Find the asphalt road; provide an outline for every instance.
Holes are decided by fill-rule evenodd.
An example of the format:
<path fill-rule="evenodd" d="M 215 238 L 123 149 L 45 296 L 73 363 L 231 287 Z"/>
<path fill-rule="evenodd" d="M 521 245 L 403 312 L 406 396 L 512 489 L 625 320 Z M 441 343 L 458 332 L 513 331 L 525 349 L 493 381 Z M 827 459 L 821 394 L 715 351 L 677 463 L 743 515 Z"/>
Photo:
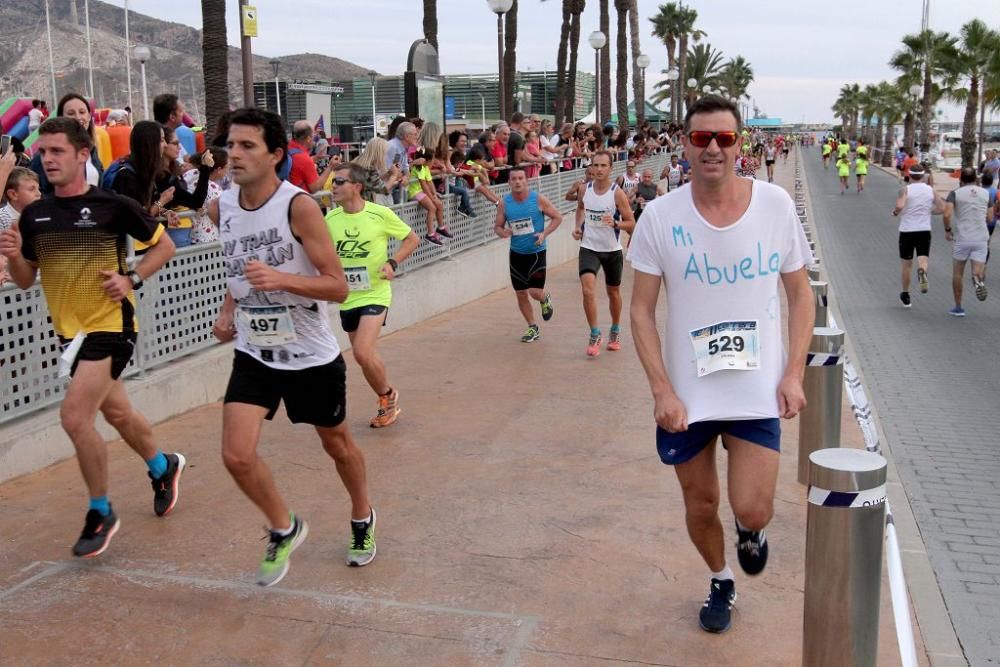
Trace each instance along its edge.
<path fill-rule="evenodd" d="M 817 150 L 804 149 L 802 156 L 812 202 L 811 214 L 819 235 L 823 259 L 845 327 L 866 380 L 952 620 L 968 661 L 973 665 L 1000 665 L 1000 353 L 996 347 L 1000 330 L 1000 283 L 996 267 L 986 282 L 993 293 L 984 304 L 977 301 L 966 279 L 964 303 L 968 317 L 957 319 L 946 312 L 953 304 L 951 290 L 951 244 L 945 240 L 940 217 L 935 217 L 930 266 L 930 293 L 920 294 L 914 279 L 911 289 L 913 307 L 906 311 L 899 302 L 898 220 L 890 214 L 899 185 L 893 176 L 873 167 L 865 192 L 840 195 L 836 170 L 823 170 Z"/>

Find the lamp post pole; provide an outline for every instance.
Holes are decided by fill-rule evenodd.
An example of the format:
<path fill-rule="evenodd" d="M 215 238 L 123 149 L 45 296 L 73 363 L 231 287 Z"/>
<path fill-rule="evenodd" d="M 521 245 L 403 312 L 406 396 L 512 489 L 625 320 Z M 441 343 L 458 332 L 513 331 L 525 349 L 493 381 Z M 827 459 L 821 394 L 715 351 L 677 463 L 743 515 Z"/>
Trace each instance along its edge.
<path fill-rule="evenodd" d="M 510 10 L 513 5 L 513 0 L 487 0 L 487 4 L 490 10 L 497 14 L 497 28 L 498 42 L 497 46 L 498 58 L 498 86 L 499 114 L 502 120 L 507 120 L 507 114 L 505 88 L 504 65 L 504 32 L 503 21 L 504 15 Z"/>
<path fill-rule="evenodd" d="M 269 63 L 272 67 L 274 76 L 274 80 L 276 99 L 276 106 L 275 110 L 277 114 L 281 115 L 281 105 L 279 81 L 278 74 L 281 61 L 277 57 L 269 61 Z"/>
<path fill-rule="evenodd" d="M 134 49 L 133 55 L 140 61 L 140 66 L 142 86 L 143 111 L 145 120 L 149 120 L 148 101 L 148 93 L 145 63 L 151 56 L 151 51 L 146 45 L 137 45 Z"/>
<path fill-rule="evenodd" d="M 588 41 L 589 45 L 595 50 L 595 117 L 598 124 L 602 124 L 600 99 L 601 101 L 600 79 L 601 75 L 600 64 L 600 50 L 607 44 L 607 38 L 605 34 L 599 30 L 595 30 L 589 34 Z"/>
<path fill-rule="evenodd" d="M 376 111 L 376 85 L 377 73 L 373 71 L 369 71 L 369 78 L 371 83 L 372 101 L 372 117 L 373 133 L 372 138 L 376 138 L 377 134 Z"/>
<path fill-rule="evenodd" d="M 484 132 L 487 126 L 486 123 L 486 113 L 485 98 L 482 93 L 477 93 L 481 99 L 482 123 L 482 128 Z"/>

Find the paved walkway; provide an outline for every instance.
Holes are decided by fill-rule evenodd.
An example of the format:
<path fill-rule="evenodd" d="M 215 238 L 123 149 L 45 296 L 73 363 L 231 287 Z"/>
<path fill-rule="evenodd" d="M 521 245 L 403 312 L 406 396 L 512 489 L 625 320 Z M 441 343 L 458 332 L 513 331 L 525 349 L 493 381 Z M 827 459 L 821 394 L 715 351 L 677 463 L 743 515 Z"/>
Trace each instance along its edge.
<path fill-rule="evenodd" d="M 72 561 L 67 555 L 82 521 L 83 489 L 73 460 L 0 486 L 0 664 L 73 664 L 280 665 L 653 665 L 800 665 L 805 504 L 796 476 L 797 422 L 787 422 L 774 521 L 769 529 L 772 559 L 767 572 L 754 579 L 738 576 L 739 601 L 730 633 L 710 636 L 696 626 L 709 577 L 685 533 L 678 484 L 656 457 L 647 384 L 627 333 L 623 352 L 584 358 L 586 331 L 573 264 L 549 272 L 557 313 L 536 344 L 520 344 L 521 324 L 511 291 L 505 290 L 384 339 L 381 348 L 402 396 L 403 419 L 389 430 L 373 431 L 365 426 L 375 403 L 353 361 L 349 361 L 349 421 L 367 457 L 373 500 L 379 513 L 378 559 L 359 571 L 341 563 L 348 535 L 346 495 L 311 431 L 279 420 L 265 428 L 263 451 L 294 508 L 312 524 L 310 539 L 296 552 L 289 575 L 277 588 L 259 589 L 252 576 L 263 550 L 261 517 L 230 481 L 219 459 L 221 405 L 209 405 L 155 427 L 160 444 L 185 452 L 191 463 L 177 510 L 164 521 L 154 518 L 144 467 L 120 443 L 111 446 L 112 496 L 123 527 L 109 551 L 94 562 Z M 883 586 L 879 665 L 898 664 L 887 586 Z M 860 435 L 844 409 L 844 434 L 849 445 L 860 446 Z M 791 183 L 791 160 L 780 180 Z M 734 567 L 731 528 L 726 537 Z"/>
<path fill-rule="evenodd" d="M 1000 458 L 996 440 L 1000 429 L 1000 358 L 995 341 L 1000 327 L 1000 287 L 994 277 L 987 282 L 994 292 L 986 303 L 977 302 L 966 280 L 964 305 L 969 315 L 963 319 L 951 318 L 951 244 L 945 241 L 940 217 L 935 217 L 930 267 L 930 292 L 925 295 L 912 285 L 913 308 L 904 311 L 899 302 L 898 220 L 890 214 L 899 187 L 894 176 L 873 168 L 865 193 L 840 196 L 835 171 L 824 172 L 816 151 L 803 151 L 816 224 L 846 330 L 852 338 L 902 480 L 966 658 L 974 665 L 1000 664 Z M 936 172 L 937 189 L 943 192 L 957 187 L 957 180 Z"/>

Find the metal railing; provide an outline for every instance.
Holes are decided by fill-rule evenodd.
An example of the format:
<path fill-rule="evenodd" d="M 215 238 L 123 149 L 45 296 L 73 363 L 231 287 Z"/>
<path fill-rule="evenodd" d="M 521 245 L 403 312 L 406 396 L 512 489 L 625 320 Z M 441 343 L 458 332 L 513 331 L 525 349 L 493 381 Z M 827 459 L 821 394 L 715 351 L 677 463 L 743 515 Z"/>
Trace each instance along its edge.
<path fill-rule="evenodd" d="M 137 315 L 140 330 L 134 356 L 122 377 L 131 377 L 216 345 L 211 330 L 226 291 L 222 253 L 218 242 L 181 247 L 172 259 L 139 290 L 137 301 Z M 69 380 L 58 376 L 60 343 L 52 328 L 41 284 L 37 283 L 24 291 L 11 284 L 0 290 L 0 424 L 59 403 Z M 423 242 L 400 267 L 400 274 L 416 270 L 466 250 L 501 240 L 494 234 L 495 207 L 481 196 L 471 193 L 474 216 L 468 218 L 456 213 L 457 196 L 445 196 L 445 218 L 454 238 L 443 247 Z M 574 170 L 531 178 L 531 187 L 546 196 L 564 213 L 574 210 L 575 204 L 563 198 L 572 183 L 580 180 L 581 171 Z M 414 201 L 391 207 L 421 238 L 426 230 L 426 212 Z M 644 157 L 639 168 L 652 168 L 657 178 L 669 159 L 668 153 Z M 509 193 L 509 184 L 490 187 L 499 198 Z M 625 171 L 623 160 L 615 164 L 611 173 L 614 180 Z M 394 241 L 389 253 L 396 249 Z"/>

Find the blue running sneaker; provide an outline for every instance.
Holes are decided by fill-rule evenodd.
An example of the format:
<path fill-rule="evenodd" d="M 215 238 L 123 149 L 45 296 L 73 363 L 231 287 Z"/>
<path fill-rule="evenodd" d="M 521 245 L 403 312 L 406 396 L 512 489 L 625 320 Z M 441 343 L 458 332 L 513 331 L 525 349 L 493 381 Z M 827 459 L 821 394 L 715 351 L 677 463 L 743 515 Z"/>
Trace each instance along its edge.
<path fill-rule="evenodd" d="M 737 597 L 734 581 L 730 579 L 721 580 L 712 578 L 710 592 L 699 614 L 699 624 L 703 630 L 713 633 L 722 633 L 729 629 L 731 622 L 731 612 Z"/>

